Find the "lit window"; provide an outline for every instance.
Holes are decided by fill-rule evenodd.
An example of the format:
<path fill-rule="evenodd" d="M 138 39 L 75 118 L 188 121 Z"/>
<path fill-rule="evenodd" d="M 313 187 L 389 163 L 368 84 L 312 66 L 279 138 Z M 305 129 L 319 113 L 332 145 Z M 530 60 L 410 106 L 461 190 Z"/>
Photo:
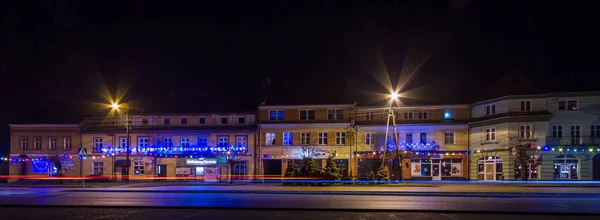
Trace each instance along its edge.
<path fill-rule="evenodd" d="M 97 138 L 93 138 L 93 152 L 101 152 L 103 147 L 103 142 L 102 138 L 96 137 Z"/>
<path fill-rule="evenodd" d="M 284 120 L 284 111 L 282 110 L 270 110 L 269 113 L 269 120 Z"/>
<path fill-rule="evenodd" d="M 293 141 L 292 143 L 292 132 L 284 132 L 283 135 L 283 145 L 292 145 Z"/>
<path fill-rule="evenodd" d="M 266 145 L 275 145 L 275 133 L 266 133 Z"/>
<path fill-rule="evenodd" d="M 452 110 L 447 110 L 449 109 L 445 110 L 444 111 L 444 119 L 454 119 L 454 111 Z"/>

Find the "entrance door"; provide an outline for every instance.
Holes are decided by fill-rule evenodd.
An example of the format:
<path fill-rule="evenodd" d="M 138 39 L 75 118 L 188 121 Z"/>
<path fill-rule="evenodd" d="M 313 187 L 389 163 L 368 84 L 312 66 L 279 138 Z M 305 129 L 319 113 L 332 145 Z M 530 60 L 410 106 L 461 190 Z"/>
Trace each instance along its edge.
<path fill-rule="evenodd" d="M 167 165 L 157 165 L 156 168 L 156 174 L 159 180 L 166 180 L 167 174 Z"/>
<path fill-rule="evenodd" d="M 433 164 L 432 167 L 432 179 L 435 180 L 441 180 L 440 171 L 440 164 Z"/>
<path fill-rule="evenodd" d="M 235 180 L 247 180 L 247 161 L 236 161 L 238 162 L 235 162 L 231 175 L 232 173 L 232 179 Z"/>

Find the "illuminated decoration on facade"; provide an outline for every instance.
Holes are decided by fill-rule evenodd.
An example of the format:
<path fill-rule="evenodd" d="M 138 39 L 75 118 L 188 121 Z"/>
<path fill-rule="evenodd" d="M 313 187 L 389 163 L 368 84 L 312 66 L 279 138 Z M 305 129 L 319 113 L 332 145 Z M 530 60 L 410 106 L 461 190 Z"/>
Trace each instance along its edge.
<path fill-rule="evenodd" d="M 247 152 L 247 146 L 236 146 L 232 145 L 231 147 L 140 147 L 142 148 L 134 147 L 130 148 L 131 153 L 141 153 L 150 155 L 173 154 L 202 154 L 211 155 L 230 152 L 234 154 L 242 154 Z M 103 148 L 102 151 L 105 154 L 118 154 L 126 152 L 126 148 L 117 147 L 115 148 Z"/>
<path fill-rule="evenodd" d="M 49 171 L 49 162 L 43 159 L 37 160 L 39 159 L 34 159 L 36 160 L 32 160 L 32 171 L 35 173 L 45 173 Z"/>
<path fill-rule="evenodd" d="M 411 150 L 412 150 L 433 151 L 440 148 L 440 147 L 436 142 L 433 142 L 429 143 L 401 143 L 399 148 L 398 150 L 406 151 Z M 388 143 L 387 147 L 388 151 L 394 151 L 396 147 L 394 143 Z"/>

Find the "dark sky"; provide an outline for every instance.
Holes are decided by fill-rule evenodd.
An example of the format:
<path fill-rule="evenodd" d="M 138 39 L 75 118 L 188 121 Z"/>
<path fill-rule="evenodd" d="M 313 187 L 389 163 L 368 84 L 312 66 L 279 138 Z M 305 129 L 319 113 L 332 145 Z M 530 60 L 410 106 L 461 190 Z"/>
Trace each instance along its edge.
<path fill-rule="evenodd" d="M 598 47 L 597 20 L 593 15 L 598 9 L 589 1 L 449 0 L 331 1 L 309 0 L 305 1 L 201 1 L 188 5 L 179 2 L 125 1 L 73 1 L 69 3 L 6 1 L 0 2 L 0 74 L 3 93 L 0 144 L 8 143 L 8 123 L 55 122 L 70 122 L 91 114 L 106 114 L 89 102 L 105 102 L 102 98 L 103 91 L 127 91 L 124 100 L 132 103 L 132 107 L 147 112 L 197 112 L 254 110 L 262 100 L 263 80 L 270 77 L 272 89 L 267 103 L 278 104 L 294 103 L 313 104 L 355 101 L 365 104 L 373 104 L 372 92 L 387 92 L 380 82 L 387 74 L 393 83 L 406 78 L 406 72 L 415 72 L 402 91 L 417 91 L 418 99 L 404 100 L 408 103 L 468 103 L 507 72 L 516 69 L 545 91 L 590 90 L 599 77 L 596 62 Z"/>

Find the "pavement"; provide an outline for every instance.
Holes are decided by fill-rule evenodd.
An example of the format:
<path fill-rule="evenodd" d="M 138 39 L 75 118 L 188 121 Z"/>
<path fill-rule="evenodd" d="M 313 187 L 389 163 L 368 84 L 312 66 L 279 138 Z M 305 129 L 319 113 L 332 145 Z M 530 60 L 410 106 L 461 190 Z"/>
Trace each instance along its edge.
<path fill-rule="evenodd" d="M 0 206 L 23 207 L 80 207 L 141 208 L 145 207 L 166 208 L 212 208 L 235 209 L 300 210 L 306 211 L 310 210 L 325 211 L 329 210 L 346 211 L 380 211 L 457 212 L 526 213 L 530 214 L 547 213 L 570 214 L 600 214 L 600 196 L 590 195 L 551 196 L 509 195 L 489 195 L 467 196 L 458 194 L 449 196 L 429 195 L 356 195 L 342 194 L 338 195 L 318 194 L 258 194 L 229 192 L 231 193 L 190 193 L 146 192 L 104 192 L 100 191 L 82 192 L 65 191 L 33 192 L 0 196 Z"/>
<path fill-rule="evenodd" d="M 588 220 L 597 219 L 597 216 L 559 215 L 550 215 L 538 214 L 534 215 L 512 214 L 485 214 L 451 213 L 411 212 L 360 212 L 338 211 L 263 210 L 219 209 L 197 209 L 143 208 L 72 208 L 14 207 L 6 208 L 0 207 L 0 216 L 11 216 L 11 219 L 26 219 L 30 220 L 41 219 L 45 220 L 49 219 L 78 220 L 82 219 L 89 220 L 107 219 L 140 220 L 166 219 L 175 220 L 200 219 L 233 219 L 237 220 L 244 219 L 286 219 L 290 220 L 303 219 L 313 219 L 318 220 L 327 219 L 350 220 L 379 220 L 383 219 L 396 220 L 402 219 L 419 220 L 477 220 L 481 219 L 492 220 L 521 219 L 528 219 L 540 217 L 546 220 L 562 220 L 566 219 L 581 220 Z"/>

